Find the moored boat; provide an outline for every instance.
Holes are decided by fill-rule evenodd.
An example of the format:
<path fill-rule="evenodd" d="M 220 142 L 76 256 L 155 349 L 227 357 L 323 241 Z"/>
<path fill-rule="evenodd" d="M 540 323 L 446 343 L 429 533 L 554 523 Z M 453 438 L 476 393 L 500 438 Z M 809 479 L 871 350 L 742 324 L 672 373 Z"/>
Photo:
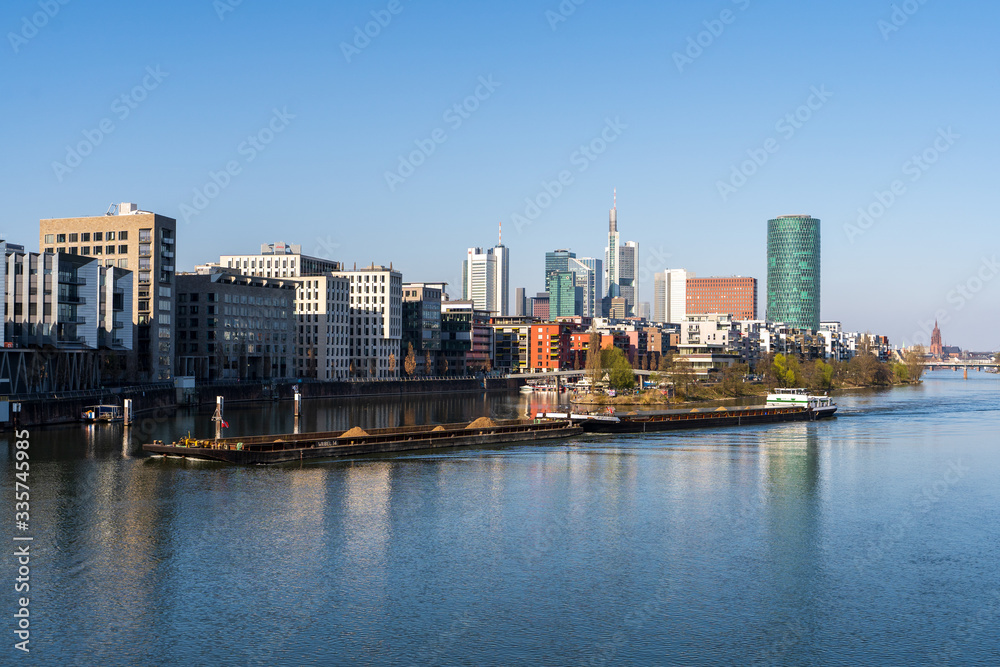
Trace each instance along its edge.
<path fill-rule="evenodd" d="M 113 405 L 101 405 L 86 406 L 81 414 L 81 421 L 88 423 L 107 423 L 121 421 L 123 420 L 123 410 L 121 406 Z"/>

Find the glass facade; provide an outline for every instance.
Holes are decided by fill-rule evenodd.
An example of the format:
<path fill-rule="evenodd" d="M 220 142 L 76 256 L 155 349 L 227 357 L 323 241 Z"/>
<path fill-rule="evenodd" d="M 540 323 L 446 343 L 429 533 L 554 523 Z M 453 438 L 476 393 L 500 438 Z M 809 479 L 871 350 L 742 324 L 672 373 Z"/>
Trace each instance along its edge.
<path fill-rule="evenodd" d="M 807 216 L 782 216 L 768 221 L 768 262 L 766 319 L 770 322 L 782 322 L 794 328 L 818 330 L 820 319 L 821 242 L 820 235 L 820 220 Z"/>

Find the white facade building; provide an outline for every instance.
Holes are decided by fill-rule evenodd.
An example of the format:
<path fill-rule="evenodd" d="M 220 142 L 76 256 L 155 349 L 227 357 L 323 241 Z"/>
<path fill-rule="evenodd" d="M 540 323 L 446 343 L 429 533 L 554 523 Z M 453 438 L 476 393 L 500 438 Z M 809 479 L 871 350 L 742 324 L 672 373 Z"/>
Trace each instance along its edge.
<path fill-rule="evenodd" d="M 402 333 L 402 277 L 400 272 L 380 265 L 373 265 L 362 269 L 341 272 L 334 275 L 349 279 L 350 295 L 348 318 L 348 370 L 354 377 L 367 378 L 398 378 L 399 374 Z"/>
<path fill-rule="evenodd" d="M 295 301 L 295 312 L 297 324 L 294 367 L 298 376 L 330 381 L 344 381 L 350 379 L 350 328 L 351 280 L 348 276 L 328 274 L 327 275 L 303 277 L 292 279 L 298 283 Z"/>
<path fill-rule="evenodd" d="M 296 244 L 273 243 L 261 245 L 260 254 L 226 255 L 220 256 L 220 266 L 236 270 L 243 275 L 263 277 L 288 278 L 320 275 L 343 270 L 340 262 L 301 254 L 301 246 Z"/>
<path fill-rule="evenodd" d="M 476 309 L 488 311 L 496 315 L 509 316 L 509 249 L 501 244 L 491 248 L 469 248 L 462 268 L 462 299 L 474 302 Z"/>

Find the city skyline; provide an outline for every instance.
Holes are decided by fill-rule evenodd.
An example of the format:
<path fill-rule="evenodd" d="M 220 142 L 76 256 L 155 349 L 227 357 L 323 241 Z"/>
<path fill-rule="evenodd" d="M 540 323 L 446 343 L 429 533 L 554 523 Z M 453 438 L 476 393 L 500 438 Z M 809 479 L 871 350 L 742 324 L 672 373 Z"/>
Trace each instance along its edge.
<path fill-rule="evenodd" d="M 581 256 L 600 256 L 608 192 L 621 189 L 621 219 L 640 248 L 640 301 L 652 301 L 654 273 L 681 266 L 702 275 L 739 275 L 766 278 L 765 221 L 804 210 L 823 220 L 823 319 L 838 319 L 851 328 L 885 332 L 896 345 L 929 336 L 936 318 L 952 343 L 974 349 L 1000 348 L 992 323 L 1000 297 L 989 220 L 996 92 L 988 86 L 997 49 L 988 32 L 1000 8 L 975 2 L 974 13 L 950 13 L 931 3 L 900 19 L 889 9 L 855 1 L 821 8 L 742 1 L 719 8 L 642 3 L 621 7 L 581 4 L 569 15 L 531 2 L 455 10 L 441 3 L 406 5 L 373 37 L 357 38 L 386 4 L 329 7 L 306 3 L 307 23 L 282 21 L 277 7 L 185 2 L 147 12 L 122 2 L 64 6 L 33 31 L 23 27 L 39 9 L 37 3 L 10 3 L 0 13 L 7 38 L 8 129 L 4 181 L 21 196 L 10 202 L 2 236 L 33 251 L 31 229 L 39 219 L 100 215 L 111 201 L 132 201 L 177 221 L 182 271 L 226 253 L 248 253 L 279 235 L 308 253 L 350 263 L 394 262 L 409 280 L 460 282 L 456 257 L 501 220 L 508 225 L 511 283 L 532 294 L 544 289 L 536 269 L 546 249 L 569 246 Z M 784 35 L 812 34 L 815 47 L 788 60 Z M 597 38 L 631 43 L 622 53 L 590 53 L 582 47 Z M 121 26 L 114 41 L 94 43 L 92 36 L 109 24 Z M 189 48 L 178 54 L 175 35 L 186 34 Z M 435 51 L 419 48 L 428 38 L 440 45 Z M 600 81 L 613 83 L 614 95 L 604 95 Z"/>

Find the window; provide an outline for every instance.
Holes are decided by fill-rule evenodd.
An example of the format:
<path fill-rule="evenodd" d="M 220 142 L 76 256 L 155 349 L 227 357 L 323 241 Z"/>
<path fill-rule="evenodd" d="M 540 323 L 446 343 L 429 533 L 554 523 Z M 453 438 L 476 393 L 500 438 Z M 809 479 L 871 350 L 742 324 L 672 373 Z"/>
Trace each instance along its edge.
<path fill-rule="evenodd" d="M 97 242 L 99 241 L 103 241 L 103 237 L 102 233 L 96 231 L 93 235 L 93 241 Z"/>
<path fill-rule="evenodd" d="M 126 245 L 119 245 L 118 248 L 118 254 L 127 254 L 128 252 L 128 246 Z"/>
<path fill-rule="evenodd" d="M 56 237 L 56 243 L 66 243 L 66 234 L 57 234 Z"/>
<path fill-rule="evenodd" d="M 71 243 L 77 243 L 78 241 L 78 234 L 76 233 L 70 233 L 68 236 L 68 242 Z"/>
<path fill-rule="evenodd" d="M 81 233 L 81 239 L 80 237 L 81 242 L 90 242 L 90 233 Z"/>
<path fill-rule="evenodd" d="M 78 248 L 76 247 L 70 247 L 69 250 L 69 254 L 73 254 L 74 255 L 78 253 Z"/>
<path fill-rule="evenodd" d="M 119 232 L 118 233 L 118 240 L 123 241 L 129 240 L 127 238 L 127 231 L 121 231 Z"/>
<path fill-rule="evenodd" d="M 193 314 L 199 314 L 199 306 L 193 305 L 190 308 L 190 313 Z M 196 301 L 196 298 L 191 300 Z"/>
<path fill-rule="evenodd" d="M 106 233 L 106 240 L 109 241 L 114 241 L 115 239 L 115 232 L 111 231 L 110 231 Z"/>
<path fill-rule="evenodd" d="M 127 269 L 128 267 L 128 259 L 120 259 L 118 262 L 118 267 L 123 269 Z"/>
<path fill-rule="evenodd" d="M 94 246 L 93 249 L 93 253 L 96 257 L 96 255 L 101 255 L 103 254 L 103 250 L 102 246 Z"/>
<path fill-rule="evenodd" d="M 80 254 L 85 255 L 89 255 L 90 253 L 90 247 L 88 246 L 82 246 L 80 250 Z"/>
<path fill-rule="evenodd" d="M 107 245 L 105 250 L 107 255 L 108 254 L 115 254 L 115 246 L 113 245 Z"/>
<path fill-rule="evenodd" d="M 44 243 L 47 244 L 52 244 L 55 242 L 54 238 L 54 234 L 45 234 L 44 237 Z"/>

